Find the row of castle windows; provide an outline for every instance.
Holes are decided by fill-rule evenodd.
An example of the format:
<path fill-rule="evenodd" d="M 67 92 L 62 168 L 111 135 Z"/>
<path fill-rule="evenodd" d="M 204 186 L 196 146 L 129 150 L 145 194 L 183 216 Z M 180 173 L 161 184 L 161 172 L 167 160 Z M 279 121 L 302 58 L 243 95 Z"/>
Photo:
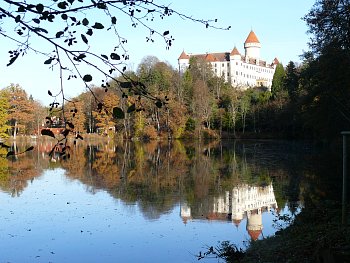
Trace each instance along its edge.
<path fill-rule="evenodd" d="M 244 73 L 240 72 L 240 75 L 244 77 L 244 78 L 248 77 L 247 78 L 258 80 L 256 79 L 262 79 L 257 76 L 246 74 L 242 74 Z M 272 79 L 262 78 L 264 80 L 268 81 L 272 81 Z M 230 74 L 230 73 L 228 72 L 226 73 L 229 78 Z M 239 74 L 239 73 L 237 70 L 236 73 L 237 77 Z M 225 72 L 223 72 L 222 75 L 223 77 L 225 74 Z M 217 69 L 215 69 L 215 73 L 217 73 Z"/>
<path fill-rule="evenodd" d="M 255 66 L 243 65 L 241 61 L 240 66 L 244 66 L 242 67 L 247 69 L 254 70 L 261 72 L 259 71 L 261 70 L 263 72 L 269 73 L 273 73 L 273 70 L 265 68 L 263 68 Z M 217 67 L 219 63 L 214 63 L 214 67 L 216 68 Z M 227 67 L 230 67 L 230 63 L 228 61 L 227 63 Z M 225 63 L 222 63 L 222 67 L 226 66 L 225 65 Z M 239 64 L 237 61 L 236 63 L 237 67 Z"/>

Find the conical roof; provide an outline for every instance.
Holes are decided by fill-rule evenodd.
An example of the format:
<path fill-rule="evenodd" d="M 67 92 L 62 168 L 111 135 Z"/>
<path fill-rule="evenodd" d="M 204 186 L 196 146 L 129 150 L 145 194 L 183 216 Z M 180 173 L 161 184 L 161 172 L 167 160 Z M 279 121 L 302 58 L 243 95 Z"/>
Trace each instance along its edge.
<path fill-rule="evenodd" d="M 253 241 L 256 241 L 260 235 L 262 231 L 260 230 L 248 230 L 248 232 L 250 236 Z"/>
<path fill-rule="evenodd" d="M 236 47 L 236 45 L 231 52 L 230 55 L 232 56 L 237 55 L 241 55 Z"/>
<path fill-rule="evenodd" d="M 177 59 L 189 59 L 189 57 L 183 50 L 179 58 Z"/>
<path fill-rule="evenodd" d="M 245 42 L 245 44 L 250 43 L 260 43 L 256 35 L 253 30 L 251 30 Z"/>

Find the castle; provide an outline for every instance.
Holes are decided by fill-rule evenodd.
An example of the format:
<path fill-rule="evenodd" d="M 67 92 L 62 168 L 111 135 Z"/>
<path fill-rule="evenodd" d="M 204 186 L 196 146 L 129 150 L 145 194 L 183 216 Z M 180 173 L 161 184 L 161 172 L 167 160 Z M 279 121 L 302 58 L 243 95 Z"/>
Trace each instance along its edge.
<path fill-rule="evenodd" d="M 178 59 L 179 71 L 183 73 L 189 66 L 191 57 L 195 57 L 203 60 L 211 64 L 212 69 L 216 76 L 222 77 L 233 86 L 242 89 L 246 89 L 250 87 L 263 86 L 270 90 L 275 69 L 279 62 L 276 57 L 271 64 L 270 64 L 265 61 L 260 59 L 260 51 L 261 45 L 256 35 L 252 29 L 244 44 L 245 54 L 243 57 L 235 46 L 231 52 L 212 53 L 200 54 L 186 54 L 184 50 Z"/>
<path fill-rule="evenodd" d="M 266 212 L 268 213 L 272 210 L 277 210 L 278 206 L 275 197 L 272 182 L 268 186 L 252 186 L 245 184 L 239 185 L 219 196 L 213 197 L 208 207 L 208 211 L 200 210 L 200 213 L 192 211 L 191 207 L 185 202 L 181 204 L 180 211 L 180 216 L 185 224 L 189 220 L 203 219 L 204 214 L 206 219 L 210 220 L 231 221 L 237 227 L 239 226 L 242 220 L 246 220 L 246 230 L 253 240 L 257 240 L 262 233 L 263 227 L 263 213 Z M 197 210 L 193 206 L 193 210 Z"/>

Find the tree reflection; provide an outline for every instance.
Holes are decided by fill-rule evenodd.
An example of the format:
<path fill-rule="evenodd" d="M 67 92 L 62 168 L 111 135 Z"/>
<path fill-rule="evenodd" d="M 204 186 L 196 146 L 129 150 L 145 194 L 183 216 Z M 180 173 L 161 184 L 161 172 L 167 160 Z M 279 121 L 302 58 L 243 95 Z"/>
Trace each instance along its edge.
<path fill-rule="evenodd" d="M 4 148 L 0 148 L 0 189 L 5 192 L 9 193 L 13 196 L 20 196 L 23 190 L 27 187 L 29 182 L 33 181 L 36 177 L 41 176 L 42 170 L 39 164 L 36 159 L 32 158 L 38 151 L 34 151 L 30 153 L 27 153 L 27 157 L 23 158 L 16 156 L 12 156 L 8 158 L 5 158 L 7 151 L 8 150 Z M 16 152 L 24 151 L 22 150 L 26 148 L 21 146 L 19 150 L 16 144 L 10 149 Z"/>
<path fill-rule="evenodd" d="M 302 200 L 301 194 L 307 189 L 308 181 L 317 171 L 308 169 L 308 159 L 290 144 L 259 142 L 219 142 L 212 141 L 207 143 L 172 141 L 153 141 L 146 143 L 125 141 L 117 143 L 107 139 L 94 142 L 79 141 L 76 145 L 72 146 L 71 159 L 66 161 L 57 159 L 53 164 L 50 160 L 46 149 L 50 149 L 50 141 L 38 140 L 34 151 L 10 159 L 0 158 L 0 187 L 2 191 L 10 193 L 15 196 L 19 194 L 28 186 L 28 182 L 42 173 L 43 169 L 53 169 L 60 167 L 66 169 L 66 177 L 83 182 L 90 191 L 104 190 L 127 204 L 137 204 L 146 218 L 155 219 L 168 212 L 181 203 L 181 210 L 184 216 L 184 220 L 198 218 L 206 220 L 217 217 L 226 220 L 230 218 L 237 223 L 238 218 L 233 218 L 234 214 L 228 210 L 223 214 L 217 210 L 218 200 L 233 199 L 233 189 L 244 186 L 249 188 L 260 187 L 260 192 L 269 187 L 274 189 L 275 207 L 284 208 L 286 203 L 293 213 L 299 205 L 297 201 Z M 261 208 L 257 208 L 250 214 L 259 213 Z"/>

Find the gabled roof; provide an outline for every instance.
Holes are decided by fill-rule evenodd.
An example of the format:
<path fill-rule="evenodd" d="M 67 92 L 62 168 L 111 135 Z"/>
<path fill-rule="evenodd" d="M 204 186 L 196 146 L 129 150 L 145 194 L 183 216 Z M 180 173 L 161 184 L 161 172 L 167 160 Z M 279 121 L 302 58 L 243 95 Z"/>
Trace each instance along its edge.
<path fill-rule="evenodd" d="M 183 50 L 179 58 L 177 59 L 189 59 L 189 57 Z"/>
<path fill-rule="evenodd" d="M 276 57 L 273 61 L 273 64 L 278 65 L 279 63 L 279 61 Z"/>
<path fill-rule="evenodd" d="M 253 30 L 251 30 L 245 42 L 245 44 L 250 43 L 260 43 L 256 35 Z"/>
<path fill-rule="evenodd" d="M 230 55 L 232 56 L 237 55 L 241 55 L 236 47 L 236 45 L 231 52 Z"/>

